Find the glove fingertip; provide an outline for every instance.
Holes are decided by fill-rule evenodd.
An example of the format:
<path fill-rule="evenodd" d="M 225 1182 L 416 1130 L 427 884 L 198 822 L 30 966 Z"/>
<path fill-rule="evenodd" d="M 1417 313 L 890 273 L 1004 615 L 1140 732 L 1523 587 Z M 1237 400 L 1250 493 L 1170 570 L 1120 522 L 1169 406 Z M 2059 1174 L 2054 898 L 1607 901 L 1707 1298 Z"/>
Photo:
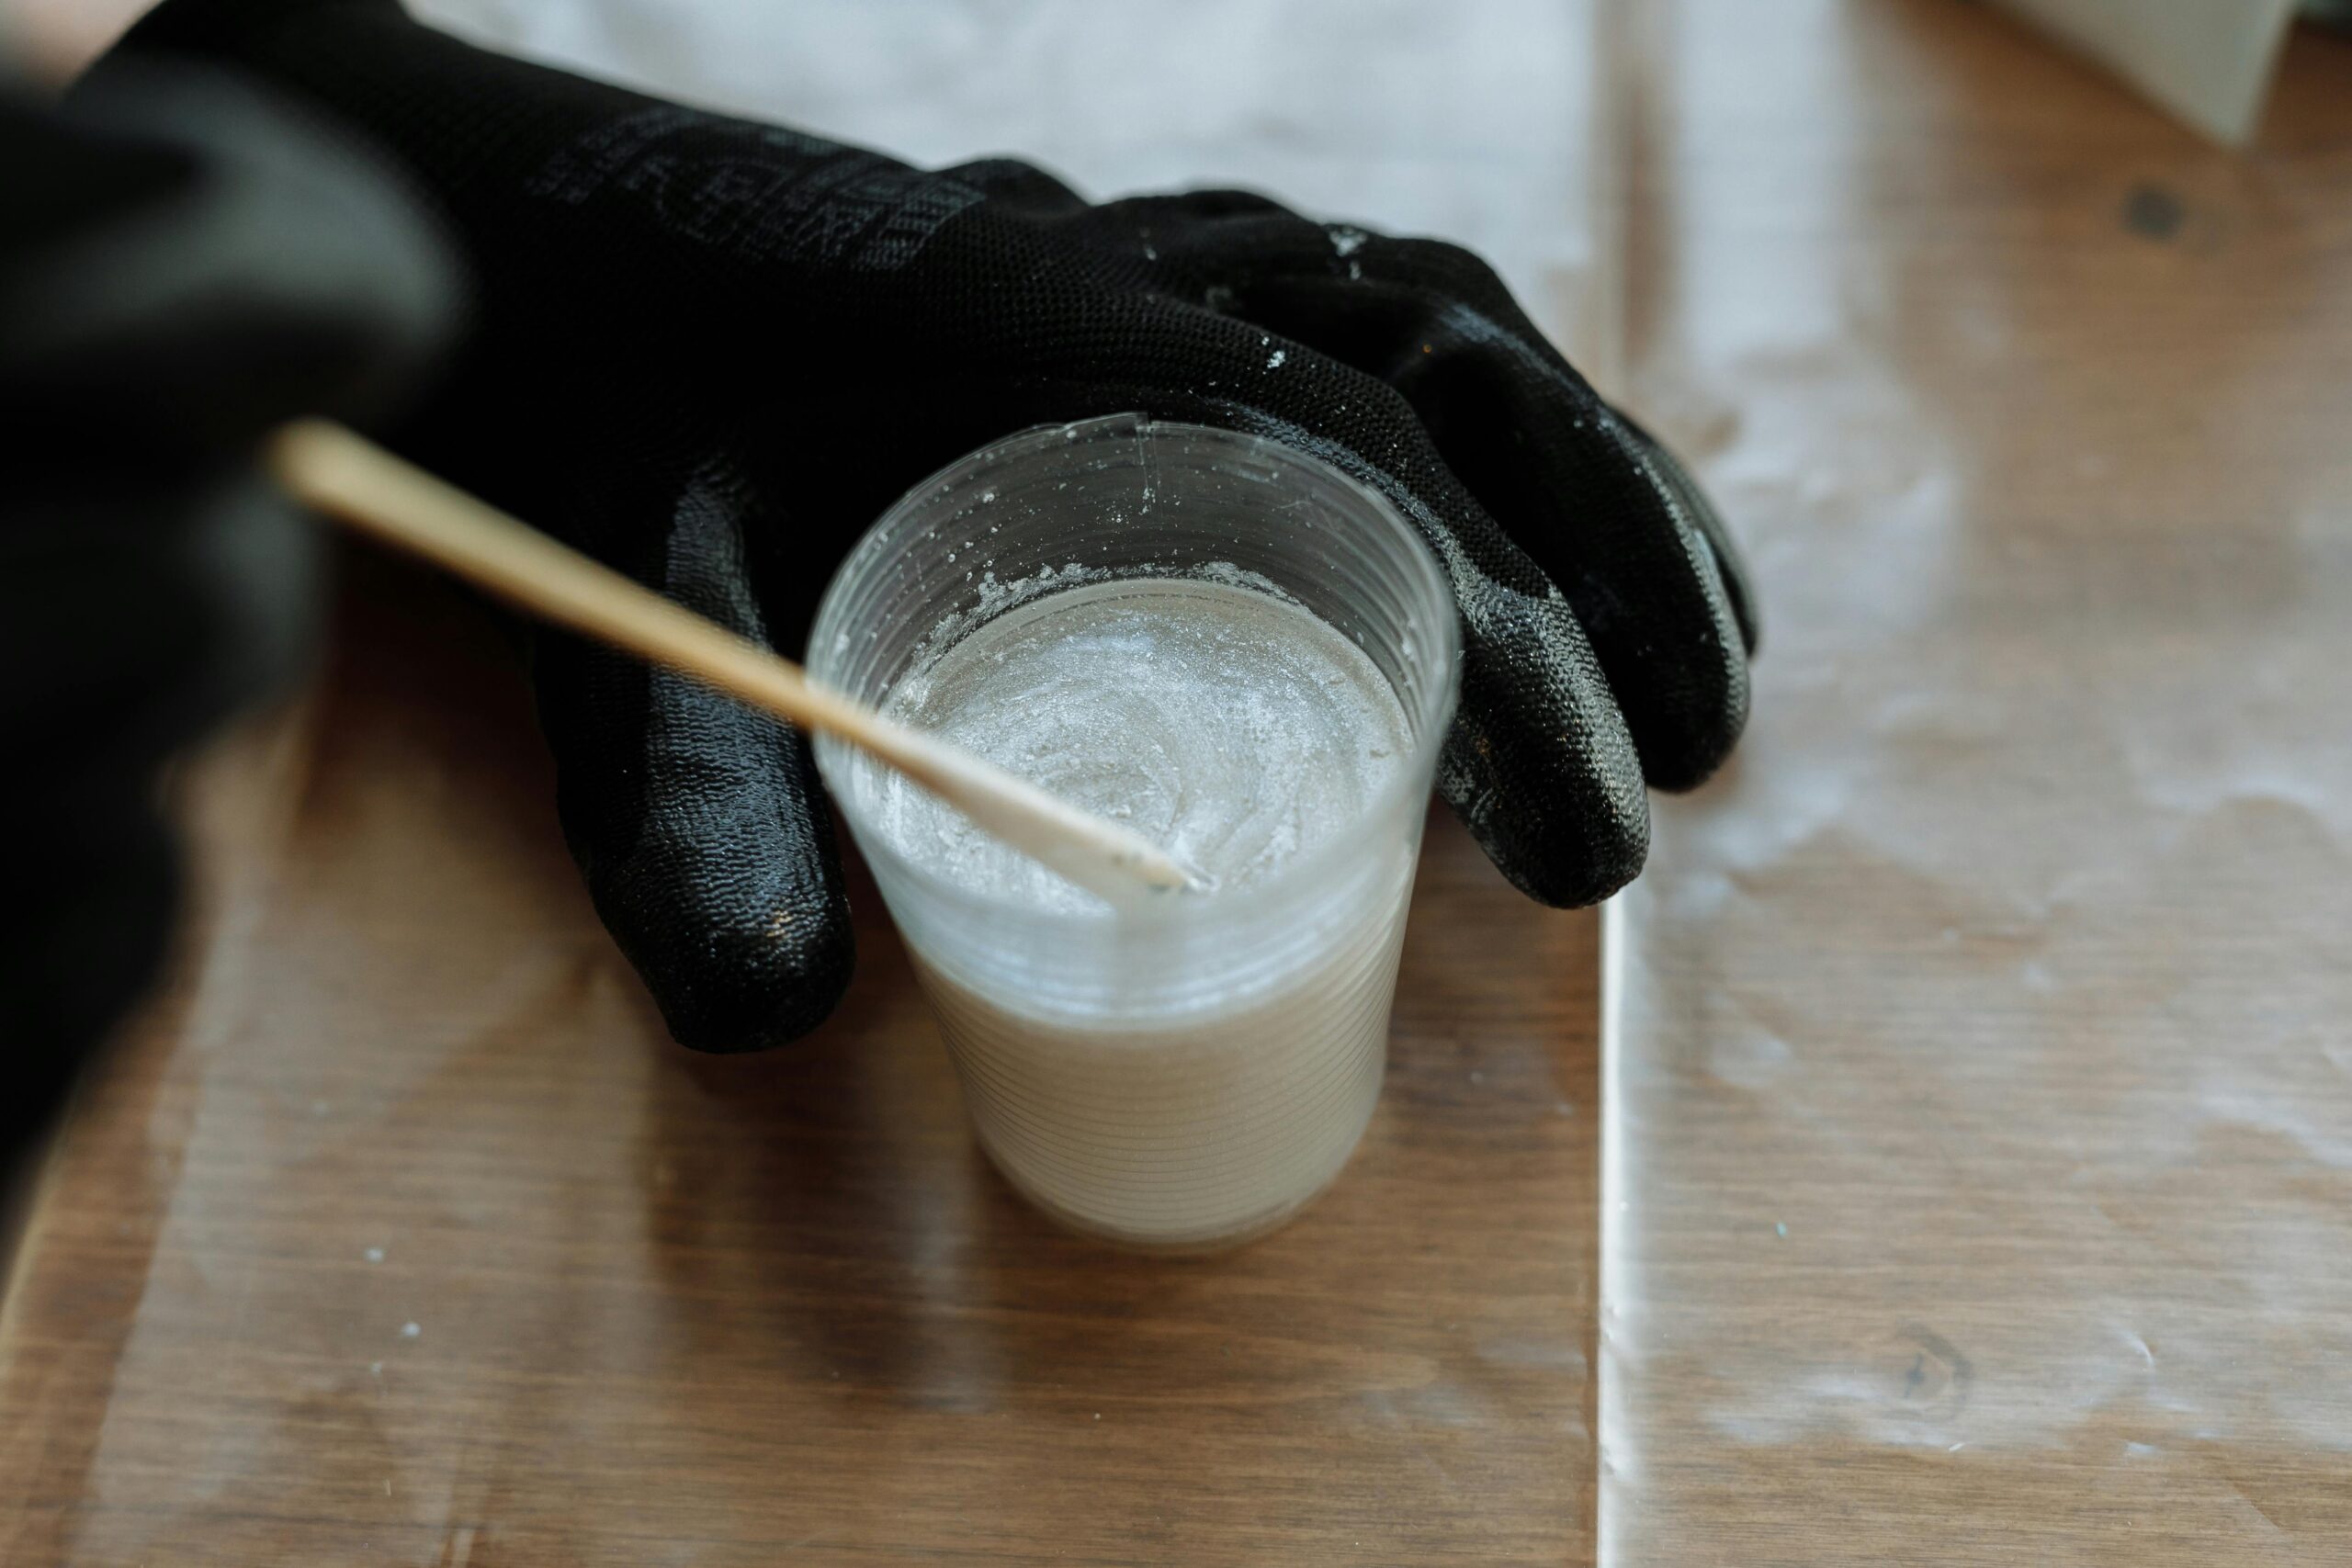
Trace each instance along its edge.
<path fill-rule="evenodd" d="M 1534 901 L 1554 908 L 1577 908 L 1598 904 L 1636 879 L 1645 862 L 1650 841 L 1650 823 L 1646 797 L 1636 780 L 1633 787 L 1610 790 L 1607 807 L 1595 813 L 1558 807 L 1551 809 L 1491 790 L 1444 788 L 1441 791 L 1493 863 L 1511 885 Z"/>
<path fill-rule="evenodd" d="M 1546 636 L 1471 642 L 1466 646 L 1461 705 L 1440 763 L 1439 789 L 1504 876 L 1530 897 L 1553 908 L 1579 908 L 1600 901 L 1631 882 L 1643 868 L 1650 840 L 1650 817 L 1642 767 L 1622 720 L 1564 615 Z M 1532 631 L 1553 617 L 1538 615 L 1528 623 Z"/>
<path fill-rule="evenodd" d="M 630 951 L 674 1040 L 687 1048 L 718 1055 L 768 1050 L 801 1039 L 829 1020 L 845 994 L 854 969 L 856 942 L 836 874 L 830 888 L 800 888 L 759 917 L 756 910 L 707 933 L 699 953 Z"/>
<path fill-rule="evenodd" d="M 1611 410 L 1616 421 L 1634 440 L 1637 450 L 1676 498 L 1715 568 L 1716 585 L 1737 631 L 1744 655 L 1752 660 L 1760 643 L 1761 621 L 1752 571 L 1739 545 L 1717 508 L 1680 458 L 1647 429 L 1621 410 Z"/>

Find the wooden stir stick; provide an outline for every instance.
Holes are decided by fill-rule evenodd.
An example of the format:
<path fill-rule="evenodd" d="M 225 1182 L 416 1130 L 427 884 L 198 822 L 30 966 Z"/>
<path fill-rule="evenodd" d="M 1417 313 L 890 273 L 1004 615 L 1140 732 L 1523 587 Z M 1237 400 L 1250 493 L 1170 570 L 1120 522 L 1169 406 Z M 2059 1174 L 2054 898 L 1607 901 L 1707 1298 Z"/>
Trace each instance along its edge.
<path fill-rule="evenodd" d="M 426 558 L 533 614 L 624 649 L 800 726 L 854 744 L 940 797 L 988 832 L 1090 891 L 1118 899 L 1138 888 L 1180 889 L 1199 885 L 1188 868 L 1135 831 L 1080 809 L 978 755 L 902 725 L 809 679 L 801 667 L 654 592 L 330 421 L 300 420 L 282 427 L 268 443 L 267 466 L 295 498 L 380 540 Z"/>

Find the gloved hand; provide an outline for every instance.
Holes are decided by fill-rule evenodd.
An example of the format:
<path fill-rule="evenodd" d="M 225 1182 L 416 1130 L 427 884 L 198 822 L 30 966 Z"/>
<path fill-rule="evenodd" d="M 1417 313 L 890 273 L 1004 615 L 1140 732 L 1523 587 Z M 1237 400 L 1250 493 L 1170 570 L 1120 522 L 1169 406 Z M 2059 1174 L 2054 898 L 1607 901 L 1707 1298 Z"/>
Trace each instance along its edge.
<path fill-rule="evenodd" d="M 0 427 L 8 433 L 7 484 L 0 491 L 0 726 L 10 760 L 0 774 L 0 818 L 8 824 L 0 934 L 0 1168 L 47 1121 L 84 1056 L 139 994 L 159 963 L 176 896 L 175 857 L 154 802 L 163 761 L 288 671 L 314 618 L 313 530 L 250 474 L 250 447 L 268 425 L 300 411 L 367 413 L 439 336 L 451 294 L 447 259 L 378 175 L 318 143 L 248 90 L 184 70 L 171 74 L 115 67 L 92 79 L 63 114 L 0 101 Z"/>
<path fill-rule="evenodd" d="M 1440 766 L 1441 789 L 1508 877 L 1544 902 L 1592 902 L 1634 875 L 1647 848 L 1645 785 L 1692 786 L 1724 757 L 1745 721 L 1752 620 L 1731 543 L 1685 472 L 1554 352 L 1485 265 L 1455 247 L 1308 221 L 1260 197 L 1221 191 L 1091 205 L 1041 172 L 999 161 L 925 174 L 874 153 L 661 102 L 484 52 L 412 24 L 391 0 L 167 0 L 124 48 L 200 52 L 311 96 L 396 151 L 447 207 L 481 285 L 478 333 L 431 420 L 405 444 L 424 462 L 737 629 L 795 649 L 831 570 L 868 523 L 910 485 L 965 451 L 1029 425 L 1130 411 L 1279 436 L 1381 491 L 1429 539 L 1453 581 L 1466 645 L 1460 715 Z M 551 636 L 540 641 L 538 698 L 559 765 L 561 818 L 600 912 L 685 1044 L 722 1050 L 789 1039 L 824 1018 L 845 983 L 852 958 L 841 878 L 808 750 L 798 738 L 678 680 Z"/>

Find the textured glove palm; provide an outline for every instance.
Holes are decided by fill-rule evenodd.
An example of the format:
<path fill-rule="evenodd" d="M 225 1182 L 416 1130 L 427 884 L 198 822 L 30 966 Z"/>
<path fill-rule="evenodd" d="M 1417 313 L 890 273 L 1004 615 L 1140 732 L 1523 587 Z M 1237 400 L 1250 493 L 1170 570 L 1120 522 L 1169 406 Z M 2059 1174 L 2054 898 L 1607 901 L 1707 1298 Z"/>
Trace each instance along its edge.
<path fill-rule="evenodd" d="M 1274 435 L 1323 457 L 1385 493 L 1431 542 L 1453 583 L 1466 642 L 1462 705 L 1441 770 L 1441 789 L 1512 882 L 1555 905 L 1597 900 L 1637 873 L 1648 841 L 1645 786 L 1688 787 L 1721 761 L 1744 723 L 1751 622 L 1729 541 L 1684 472 L 1554 352 L 1485 265 L 1457 247 L 1314 223 L 1253 195 L 1216 192 L 1091 205 L 1035 169 L 1000 161 L 922 173 L 875 153 L 671 105 L 481 51 L 413 24 L 390 0 L 169 0 L 125 46 L 220 55 L 319 101 L 404 158 L 448 212 L 480 279 L 474 336 L 411 449 L 455 478 L 738 630 L 795 647 L 831 570 L 865 525 L 909 485 L 967 449 L 1027 425 L 1133 410 Z M 602 916 L 685 1044 L 719 1049 L 768 1044 L 812 1028 L 835 1004 L 853 961 L 841 875 L 808 752 L 799 738 L 669 676 L 551 635 L 537 644 L 540 711 L 559 762 L 561 818 Z"/>

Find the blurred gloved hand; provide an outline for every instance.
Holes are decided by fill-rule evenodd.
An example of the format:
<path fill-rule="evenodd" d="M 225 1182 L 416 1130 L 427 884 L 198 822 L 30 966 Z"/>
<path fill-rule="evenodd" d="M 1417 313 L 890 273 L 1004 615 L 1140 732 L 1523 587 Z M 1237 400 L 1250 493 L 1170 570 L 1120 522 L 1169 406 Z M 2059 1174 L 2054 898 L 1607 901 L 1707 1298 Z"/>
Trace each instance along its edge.
<path fill-rule="evenodd" d="M 314 615 L 312 529 L 250 475 L 250 449 L 262 431 L 290 413 L 321 409 L 356 416 L 377 406 L 439 337 L 451 296 L 448 264 L 413 210 L 377 176 L 243 88 L 193 71 L 141 70 L 120 62 L 91 78 L 62 113 L 0 100 L 0 422 L 10 453 L 0 501 L 0 731 L 8 737 L 0 815 L 7 826 L 0 904 L 0 1161 L 29 1141 L 64 1092 L 78 1061 L 140 993 L 160 959 L 176 893 L 175 856 L 155 806 L 164 760 L 288 671 Z"/>
<path fill-rule="evenodd" d="M 394 150 L 444 203 L 481 286 L 478 332 L 410 452 L 454 479 L 737 629 L 794 649 L 832 567 L 866 525 L 911 483 L 970 448 L 1029 425 L 1130 411 L 1272 434 L 1323 457 L 1383 492 L 1426 535 L 1453 581 L 1466 646 L 1461 713 L 1441 765 L 1441 787 L 1506 875 L 1535 897 L 1563 906 L 1598 900 L 1637 873 L 1647 846 L 1645 788 L 1694 785 L 1723 760 L 1744 723 L 1753 620 L 1729 538 L 1685 472 L 1549 347 L 1486 265 L 1455 247 L 1310 222 L 1261 197 L 1223 191 L 1091 205 L 1034 168 L 996 161 L 927 174 L 870 152 L 664 103 L 487 53 L 413 24 L 391 0 L 168 0 L 123 47 L 206 55 L 313 98 Z M 605 921 L 685 1044 L 718 1050 L 770 1043 L 809 1029 L 835 1004 L 853 961 L 841 879 L 810 759 L 799 738 L 673 678 L 553 636 L 541 639 L 537 680 L 569 839 Z"/>

